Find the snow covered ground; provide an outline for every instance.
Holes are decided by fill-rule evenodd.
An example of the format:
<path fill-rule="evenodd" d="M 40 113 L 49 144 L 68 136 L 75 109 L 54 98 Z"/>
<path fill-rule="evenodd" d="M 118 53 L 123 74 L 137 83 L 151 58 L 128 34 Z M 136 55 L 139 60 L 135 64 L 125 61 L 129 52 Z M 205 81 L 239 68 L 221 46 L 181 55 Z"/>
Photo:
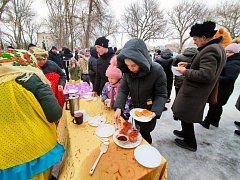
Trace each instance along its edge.
<path fill-rule="evenodd" d="M 199 124 L 195 124 L 195 132 L 198 145 L 198 149 L 197 152 L 192 152 L 181 148 L 174 144 L 174 139 L 177 137 L 172 134 L 174 129 L 181 130 L 180 122 L 173 120 L 172 115 L 171 107 L 175 97 L 175 91 L 174 86 L 171 97 L 172 101 L 166 105 L 169 109 L 164 112 L 158 121 L 155 129 L 152 133 L 153 140 L 153 144 L 167 160 L 168 164 L 168 180 L 177 180 L 181 179 L 188 180 L 236 180 L 240 179 L 240 136 L 234 135 L 234 130 L 238 128 L 234 125 L 234 121 L 240 121 L 240 112 L 235 108 L 235 104 L 240 92 L 240 76 L 235 84 L 235 89 L 228 102 L 224 107 L 224 111 L 218 128 L 210 126 L 209 130 L 205 129 Z M 205 115 L 208 108 L 208 104 L 205 109 Z"/>

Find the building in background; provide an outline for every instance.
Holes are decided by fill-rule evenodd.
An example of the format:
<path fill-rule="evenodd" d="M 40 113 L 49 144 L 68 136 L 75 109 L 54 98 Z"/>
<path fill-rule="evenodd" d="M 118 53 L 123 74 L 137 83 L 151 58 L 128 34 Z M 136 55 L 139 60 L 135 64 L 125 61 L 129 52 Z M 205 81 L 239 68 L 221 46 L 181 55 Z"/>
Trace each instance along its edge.
<path fill-rule="evenodd" d="M 45 32 L 39 32 L 41 33 L 37 33 L 37 46 L 42 48 L 46 48 L 46 50 L 50 50 L 52 46 L 56 46 L 56 39 L 53 34 Z"/>

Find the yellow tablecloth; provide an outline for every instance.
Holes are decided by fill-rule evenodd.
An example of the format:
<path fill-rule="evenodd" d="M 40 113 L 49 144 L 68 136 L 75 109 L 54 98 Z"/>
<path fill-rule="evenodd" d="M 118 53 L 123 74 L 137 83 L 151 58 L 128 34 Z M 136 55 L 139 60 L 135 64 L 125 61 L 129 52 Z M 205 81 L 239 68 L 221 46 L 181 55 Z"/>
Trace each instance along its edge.
<path fill-rule="evenodd" d="M 98 139 L 95 134 L 96 127 L 92 127 L 86 122 L 80 125 L 76 125 L 72 123 L 72 118 L 69 111 L 65 111 L 61 120 L 58 126 L 58 139 L 61 144 L 66 148 L 66 153 L 61 166 L 59 176 L 59 180 L 68 180 L 72 179 L 76 180 L 95 179 L 103 180 L 114 179 L 159 179 L 163 180 L 167 179 L 167 163 L 165 159 L 166 158 L 162 158 L 162 162 L 160 166 L 156 168 L 152 169 L 146 168 L 142 166 L 135 160 L 134 155 L 134 149 L 124 149 L 119 147 L 113 142 L 111 137 L 110 144 L 107 151 L 101 158 L 97 166 L 93 175 L 91 177 L 89 174 L 90 169 L 98 156 L 99 155 L 101 143 Z M 103 113 L 109 122 L 114 122 L 113 118 L 114 110 L 106 110 L 98 97 L 98 101 L 92 101 L 88 102 L 85 100 L 80 100 L 80 109 L 84 109 L 91 116 L 95 116 L 99 114 L 99 113 Z M 147 143 L 145 140 L 141 143 L 145 144 Z"/>

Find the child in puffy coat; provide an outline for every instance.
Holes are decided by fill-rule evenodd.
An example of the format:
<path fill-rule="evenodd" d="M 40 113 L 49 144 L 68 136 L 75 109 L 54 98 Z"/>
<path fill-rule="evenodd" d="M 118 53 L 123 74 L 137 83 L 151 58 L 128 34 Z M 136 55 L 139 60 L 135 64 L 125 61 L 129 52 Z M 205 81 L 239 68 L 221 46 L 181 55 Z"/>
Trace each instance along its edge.
<path fill-rule="evenodd" d="M 116 56 L 115 56 L 111 59 L 111 63 L 109 66 L 106 71 L 106 76 L 108 77 L 108 81 L 110 82 L 106 82 L 106 83 L 102 91 L 102 102 L 108 107 L 112 108 L 118 94 L 119 87 L 120 85 L 120 81 L 122 77 L 122 73 L 120 69 L 116 67 Z"/>
<path fill-rule="evenodd" d="M 110 64 L 106 71 L 106 76 L 108 77 L 108 81 L 110 82 L 106 82 L 104 87 L 102 91 L 102 101 L 106 107 L 113 108 L 113 106 L 115 102 L 119 91 L 120 83 L 122 77 L 122 73 L 120 69 L 118 68 L 117 67 L 117 63 L 116 56 L 114 56 L 111 60 Z M 123 112 L 122 113 L 122 117 L 126 120 L 128 119 L 130 115 L 129 116 L 130 107 L 129 107 L 131 100 L 130 102 L 130 98 L 128 98 Z"/>

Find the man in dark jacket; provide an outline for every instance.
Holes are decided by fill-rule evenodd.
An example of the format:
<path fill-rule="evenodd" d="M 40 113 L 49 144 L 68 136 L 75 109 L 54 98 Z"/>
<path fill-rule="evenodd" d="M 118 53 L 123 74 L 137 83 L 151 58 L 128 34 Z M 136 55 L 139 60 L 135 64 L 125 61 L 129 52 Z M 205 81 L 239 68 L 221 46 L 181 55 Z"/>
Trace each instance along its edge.
<path fill-rule="evenodd" d="M 179 66 L 177 70 L 185 76 L 185 78 L 177 96 L 173 104 L 172 108 L 175 118 L 181 119 L 182 131 L 173 130 L 176 136 L 184 138 L 184 140 L 179 139 L 175 139 L 175 143 L 179 146 L 187 149 L 191 151 L 197 151 L 197 143 L 195 138 L 194 127 L 194 123 L 198 123 L 202 122 L 204 108 L 207 102 L 208 98 L 214 87 L 219 76 L 226 61 L 226 54 L 224 49 L 220 43 L 222 41 L 219 39 L 212 39 L 216 32 L 215 28 L 216 24 L 210 21 L 208 21 L 201 24 L 197 23 L 191 27 L 190 36 L 193 37 L 194 43 L 197 45 L 199 53 L 195 56 L 192 62 L 190 69 L 186 69 L 187 63 L 183 62 L 178 63 Z"/>
<path fill-rule="evenodd" d="M 161 52 L 160 57 L 158 56 L 156 56 L 154 60 L 162 66 L 167 77 L 167 84 L 168 98 L 167 103 L 170 102 L 170 97 L 172 88 L 173 80 L 173 74 L 171 70 L 171 66 L 173 61 L 172 55 L 173 57 L 173 53 L 170 49 L 166 49 Z M 165 109 L 166 110 L 167 110 L 166 106 Z"/>
<path fill-rule="evenodd" d="M 62 59 L 61 58 L 60 54 L 57 53 L 57 48 L 54 46 L 53 45 L 50 51 L 49 50 L 49 55 L 48 60 L 50 60 L 56 63 L 61 69 L 65 69 L 63 63 Z"/>
<path fill-rule="evenodd" d="M 112 48 L 108 48 L 108 44 L 109 40 L 104 37 L 99 37 L 95 42 L 96 52 L 97 50 L 98 54 L 99 57 L 97 61 L 97 68 L 96 72 L 95 83 L 93 89 L 94 95 L 98 94 L 99 96 L 102 92 L 102 90 L 106 82 L 108 82 L 108 79 L 105 74 L 106 72 L 106 70 L 110 64 L 110 61 L 112 57 L 113 57 L 115 53 L 113 52 Z"/>
<path fill-rule="evenodd" d="M 91 55 L 88 61 L 88 72 L 90 80 L 93 86 L 94 86 L 95 82 L 95 78 L 96 74 L 97 64 L 98 54 L 95 47 L 91 47 L 90 50 L 90 55 Z"/>
<path fill-rule="evenodd" d="M 227 61 L 220 75 L 219 80 L 218 95 L 216 104 L 209 104 L 209 108 L 208 113 L 204 121 L 204 122 L 200 124 L 207 129 L 209 129 L 210 125 L 217 127 L 219 126 L 219 122 L 223 111 L 223 107 L 227 102 L 234 89 L 234 85 L 236 80 L 237 79 L 240 72 L 240 45 L 235 43 L 232 43 L 225 48 L 227 56 Z"/>
<path fill-rule="evenodd" d="M 124 74 L 123 78 L 120 85 L 119 93 L 115 102 L 114 106 L 116 110 L 114 117 L 117 124 L 119 124 L 120 117 L 121 113 L 125 106 L 128 96 L 132 97 L 131 98 L 132 107 L 136 108 L 140 108 L 147 109 L 153 112 L 152 116 L 152 120 L 148 122 L 140 122 L 136 121 L 136 124 L 140 126 L 140 132 L 143 137 L 148 143 L 152 144 L 152 139 L 150 133 L 155 127 L 156 123 L 156 119 L 160 117 L 164 108 L 167 96 L 167 89 L 166 76 L 162 67 L 158 63 L 152 62 L 145 44 L 142 40 L 138 39 L 132 39 L 127 42 L 122 49 L 117 57 L 118 66 Z"/>

